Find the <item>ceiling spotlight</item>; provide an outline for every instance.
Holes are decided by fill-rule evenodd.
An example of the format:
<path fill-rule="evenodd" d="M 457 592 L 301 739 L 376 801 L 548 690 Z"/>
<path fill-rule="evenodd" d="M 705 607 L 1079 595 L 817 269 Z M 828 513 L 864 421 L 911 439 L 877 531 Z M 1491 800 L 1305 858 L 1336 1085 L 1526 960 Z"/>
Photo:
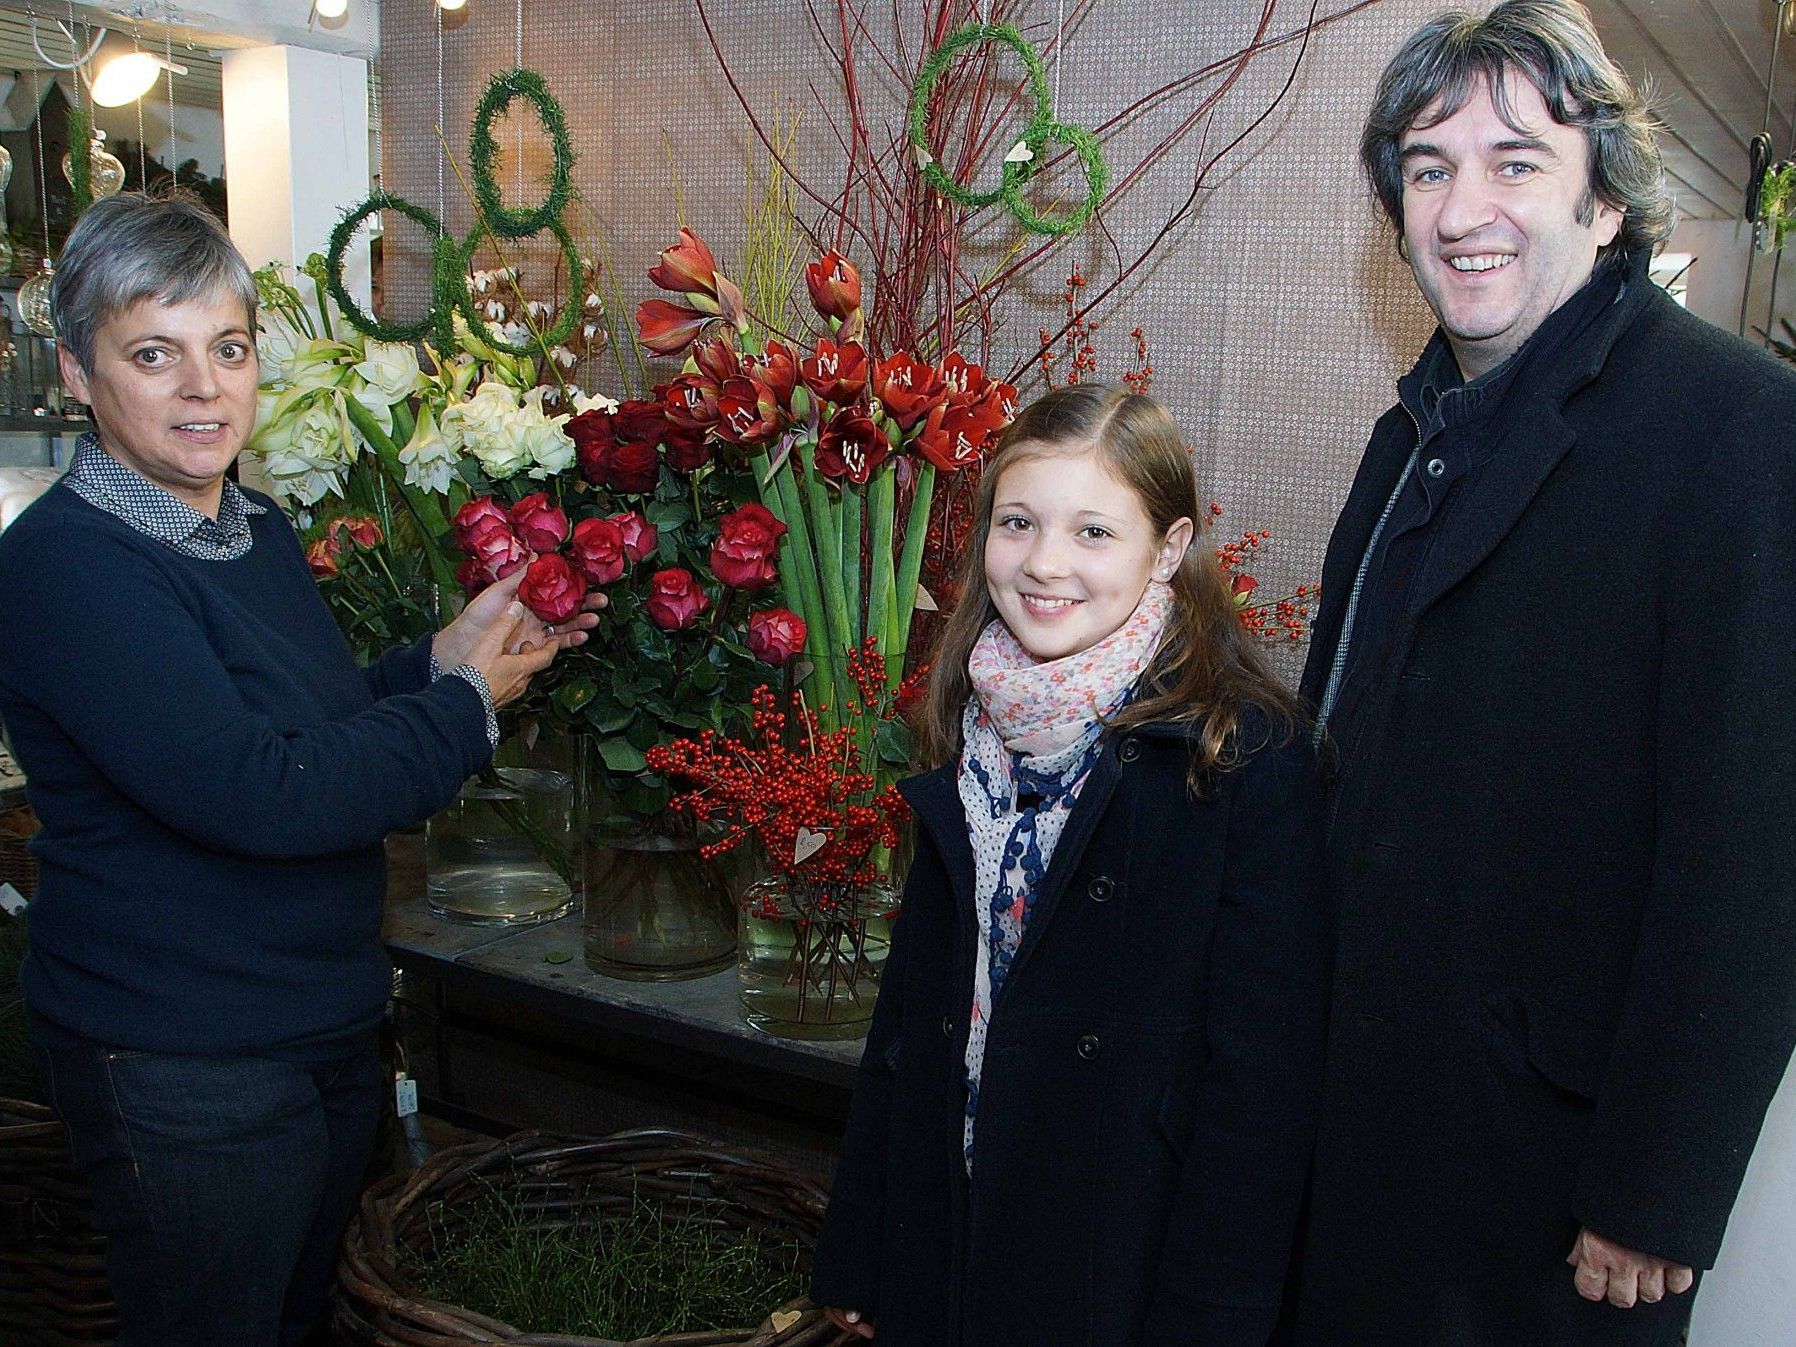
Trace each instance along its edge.
<path fill-rule="evenodd" d="M 348 0 L 314 0 L 314 11 L 318 17 L 329 19 L 339 18 L 346 14 L 348 7 Z"/>
<path fill-rule="evenodd" d="M 442 10 L 447 11 L 452 11 L 459 10 L 465 7 L 467 0 L 437 0 L 438 7 Z"/>
<path fill-rule="evenodd" d="M 152 88 L 164 69 L 183 75 L 188 74 L 187 67 L 144 52 L 132 52 L 113 57 L 101 67 L 91 83 L 92 100 L 100 106 L 113 107 L 126 105 L 141 97 Z"/>

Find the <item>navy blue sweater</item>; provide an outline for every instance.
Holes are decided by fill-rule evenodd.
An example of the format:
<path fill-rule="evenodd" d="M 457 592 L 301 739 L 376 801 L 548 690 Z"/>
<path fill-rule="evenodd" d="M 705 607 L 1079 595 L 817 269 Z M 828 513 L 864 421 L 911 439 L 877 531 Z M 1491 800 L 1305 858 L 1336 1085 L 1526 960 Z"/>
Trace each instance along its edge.
<path fill-rule="evenodd" d="M 237 561 L 192 560 L 57 485 L 0 537 L 0 713 L 43 828 L 33 845 L 40 868 L 29 955 L 22 976 L 29 1005 L 56 1025 L 107 1044 L 152 1051 L 324 1058 L 343 1050 L 377 1023 L 390 980 L 380 936 L 384 834 L 438 811 L 490 757 L 480 696 L 460 677 L 428 682 L 428 641 L 358 670 L 316 589 L 293 531 L 277 507 L 251 519 L 253 547 Z"/>

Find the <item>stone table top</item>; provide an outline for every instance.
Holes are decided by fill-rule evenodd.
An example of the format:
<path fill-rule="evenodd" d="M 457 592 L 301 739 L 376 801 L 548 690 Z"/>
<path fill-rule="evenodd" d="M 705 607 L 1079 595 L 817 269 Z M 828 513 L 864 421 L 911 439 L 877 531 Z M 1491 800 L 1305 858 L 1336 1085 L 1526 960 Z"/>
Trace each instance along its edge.
<path fill-rule="evenodd" d="M 525 1008 L 719 1057 L 786 1076 L 853 1088 L 863 1042 L 814 1043 L 777 1038 L 747 1024 L 741 1017 L 735 969 L 686 981 L 653 983 L 619 980 L 591 971 L 583 960 L 583 924 L 578 912 L 558 920 L 525 927 L 483 926 L 446 921 L 431 915 L 422 891 L 419 838 L 400 834 L 389 840 L 389 893 L 382 938 L 400 968 L 433 975 L 511 1001 Z"/>

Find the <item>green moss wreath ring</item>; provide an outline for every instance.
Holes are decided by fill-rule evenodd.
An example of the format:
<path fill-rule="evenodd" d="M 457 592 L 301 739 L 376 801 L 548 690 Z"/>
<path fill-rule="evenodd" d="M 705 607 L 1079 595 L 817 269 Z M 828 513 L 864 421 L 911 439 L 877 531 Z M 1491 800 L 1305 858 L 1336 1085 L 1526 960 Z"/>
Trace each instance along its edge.
<path fill-rule="evenodd" d="M 1028 178 L 1053 125 L 1053 107 L 1047 79 L 1039 54 L 1013 25 L 968 24 L 953 32 L 921 67 L 911 96 L 907 121 L 909 139 L 921 158 L 923 176 L 944 196 L 964 206 L 978 208 L 999 202 Z M 929 106 L 937 83 L 954 58 L 967 48 L 995 42 L 1008 47 L 1020 57 L 1026 69 L 1035 113 L 1019 138 L 1034 156 L 1030 161 L 1005 163 L 1003 185 L 989 192 L 975 192 L 953 181 L 935 160 L 928 144 Z"/>
<path fill-rule="evenodd" d="M 1036 212 L 1023 198 L 1021 191 L 1024 180 L 1012 183 L 1008 176 L 1002 194 L 1007 207 L 1025 229 L 1038 234 L 1063 235 L 1074 233 L 1083 228 L 1101 201 L 1107 184 L 1107 169 L 1095 137 L 1083 127 L 1055 123 L 1049 127 L 1046 139 L 1069 145 L 1079 157 L 1085 172 L 1087 187 L 1084 199 L 1067 214 L 1057 215 Z"/>
<path fill-rule="evenodd" d="M 521 345 L 515 345 L 498 336 L 485 321 L 476 298 L 467 287 L 464 279 L 486 230 L 477 225 L 455 257 L 452 273 L 459 286 L 450 300 L 438 300 L 447 308 L 451 304 L 460 309 L 472 333 L 480 340 L 498 350 L 514 356 L 534 356 L 547 353 L 547 348 L 564 342 L 572 335 L 582 318 L 586 285 L 584 270 L 573 238 L 563 222 L 556 218 L 547 227 L 559 242 L 568 277 L 567 299 L 554 326 L 541 332 L 540 346 L 535 337 Z"/>
<path fill-rule="evenodd" d="M 534 71 L 517 69 L 494 76 L 477 105 L 470 140 L 470 158 L 474 190 L 482 215 L 495 233 L 508 238 L 524 237 L 545 230 L 560 218 L 574 196 L 571 173 L 574 157 L 563 110 L 550 93 L 542 76 Z M 521 94 L 536 110 L 553 149 L 553 164 L 547 198 L 535 209 L 505 207 L 495 175 L 498 146 L 491 129 L 493 118 Z"/>
<path fill-rule="evenodd" d="M 394 210 L 419 224 L 437 243 L 437 253 L 442 253 L 443 225 L 432 212 L 405 199 L 381 191 L 373 194 L 360 205 L 345 215 L 332 230 L 327 249 L 325 271 L 327 289 L 340 312 L 360 332 L 385 342 L 411 342 L 423 339 L 439 327 L 437 319 L 441 302 L 434 293 L 432 311 L 414 323 L 385 322 L 365 312 L 349 293 L 343 282 L 344 257 L 351 240 L 363 222 L 383 210 Z"/>

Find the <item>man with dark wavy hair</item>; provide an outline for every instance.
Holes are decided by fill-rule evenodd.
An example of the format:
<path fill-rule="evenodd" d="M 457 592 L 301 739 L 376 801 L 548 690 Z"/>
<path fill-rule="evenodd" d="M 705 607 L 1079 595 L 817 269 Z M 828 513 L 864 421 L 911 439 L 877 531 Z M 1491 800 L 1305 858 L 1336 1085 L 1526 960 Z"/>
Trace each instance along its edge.
<path fill-rule="evenodd" d="M 1325 1108 L 1289 1328 L 1301 1347 L 1679 1343 L 1698 1271 L 1711 1265 L 1760 1124 L 1796 1036 L 1796 731 L 1778 709 L 1796 686 L 1796 642 L 1767 625 L 1796 611 L 1796 373 L 1683 311 L 1647 277 L 1672 218 L 1650 114 L 1574 0 L 1508 0 L 1485 15 L 1446 13 L 1415 32 L 1385 70 L 1361 144 L 1367 174 L 1440 327 L 1374 432 L 1330 544 L 1305 685 L 1335 760 L 1327 846 L 1340 926 Z"/>

